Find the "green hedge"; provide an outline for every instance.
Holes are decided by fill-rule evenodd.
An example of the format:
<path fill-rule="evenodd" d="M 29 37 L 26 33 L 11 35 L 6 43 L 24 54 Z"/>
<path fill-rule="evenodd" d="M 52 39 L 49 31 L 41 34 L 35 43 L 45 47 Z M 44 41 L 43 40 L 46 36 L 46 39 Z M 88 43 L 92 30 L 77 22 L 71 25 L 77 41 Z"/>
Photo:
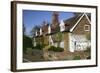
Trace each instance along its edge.
<path fill-rule="evenodd" d="M 35 45 L 37 46 L 32 47 L 32 49 L 35 49 L 42 50 L 44 46 L 39 44 Z"/>
<path fill-rule="evenodd" d="M 47 50 L 50 51 L 59 52 L 63 52 L 64 50 L 64 49 L 60 47 L 50 46 L 51 47 Z"/>
<path fill-rule="evenodd" d="M 26 54 L 27 53 L 29 55 L 33 54 L 32 53 L 32 48 L 27 48 Z"/>
<path fill-rule="evenodd" d="M 31 48 L 32 46 L 32 39 L 29 37 L 25 35 L 23 37 L 23 52 L 26 53 L 27 49 L 27 48 Z"/>

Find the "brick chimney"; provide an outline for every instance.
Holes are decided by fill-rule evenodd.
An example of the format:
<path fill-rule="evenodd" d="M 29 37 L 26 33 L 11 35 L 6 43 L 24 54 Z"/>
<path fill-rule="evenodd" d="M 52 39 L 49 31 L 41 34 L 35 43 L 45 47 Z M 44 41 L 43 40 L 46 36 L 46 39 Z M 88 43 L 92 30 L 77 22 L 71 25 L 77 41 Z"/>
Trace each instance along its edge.
<path fill-rule="evenodd" d="M 59 21 L 59 16 L 58 12 L 54 11 L 52 15 L 52 25 L 55 25 L 53 26 L 58 25 Z"/>

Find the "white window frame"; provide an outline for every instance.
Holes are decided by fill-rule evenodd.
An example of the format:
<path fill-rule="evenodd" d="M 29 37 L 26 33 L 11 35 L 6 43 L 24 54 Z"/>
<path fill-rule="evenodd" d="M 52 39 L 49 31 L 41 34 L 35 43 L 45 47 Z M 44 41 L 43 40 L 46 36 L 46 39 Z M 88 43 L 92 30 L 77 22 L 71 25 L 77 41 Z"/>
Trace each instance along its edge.
<path fill-rule="evenodd" d="M 90 31 L 90 25 L 84 25 L 84 31 Z M 88 29 L 85 28 L 88 27 Z"/>

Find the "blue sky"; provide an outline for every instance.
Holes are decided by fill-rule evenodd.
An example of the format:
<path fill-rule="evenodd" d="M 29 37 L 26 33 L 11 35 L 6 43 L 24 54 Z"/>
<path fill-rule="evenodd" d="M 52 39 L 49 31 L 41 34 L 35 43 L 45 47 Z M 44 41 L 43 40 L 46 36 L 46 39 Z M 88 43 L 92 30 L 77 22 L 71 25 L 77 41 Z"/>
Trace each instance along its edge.
<path fill-rule="evenodd" d="M 50 11 L 42 11 L 28 10 L 23 10 L 23 22 L 26 29 L 26 34 L 29 35 L 30 35 L 30 32 L 34 26 L 39 25 L 40 25 L 44 22 L 42 21 L 45 21 L 49 23 L 53 22 L 52 21 L 52 13 L 54 12 Z M 59 21 L 64 20 L 65 20 L 74 16 L 75 15 L 71 12 L 59 12 Z"/>

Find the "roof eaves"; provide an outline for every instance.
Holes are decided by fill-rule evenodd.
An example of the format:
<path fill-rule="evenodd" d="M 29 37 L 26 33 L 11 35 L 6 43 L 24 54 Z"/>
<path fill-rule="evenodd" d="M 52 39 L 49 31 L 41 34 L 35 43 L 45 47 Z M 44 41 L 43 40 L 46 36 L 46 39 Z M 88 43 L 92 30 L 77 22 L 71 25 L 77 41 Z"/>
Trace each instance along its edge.
<path fill-rule="evenodd" d="M 89 18 L 85 12 L 85 15 L 90 24 L 91 24 L 91 22 Z"/>
<path fill-rule="evenodd" d="M 72 32 L 80 21 L 83 17 L 85 14 L 84 12 L 81 17 L 79 19 L 75 24 L 69 31 Z"/>

